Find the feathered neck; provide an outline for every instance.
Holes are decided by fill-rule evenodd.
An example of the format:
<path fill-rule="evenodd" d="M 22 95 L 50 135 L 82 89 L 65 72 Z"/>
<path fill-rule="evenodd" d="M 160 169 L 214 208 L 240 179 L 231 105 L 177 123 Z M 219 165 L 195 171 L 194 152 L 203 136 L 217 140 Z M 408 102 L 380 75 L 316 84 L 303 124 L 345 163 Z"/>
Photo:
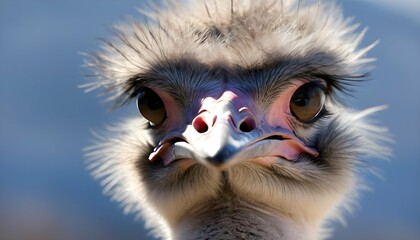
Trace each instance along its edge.
<path fill-rule="evenodd" d="M 201 208 L 189 212 L 181 219 L 177 225 L 172 227 L 172 236 L 174 240 L 183 239 L 275 239 L 280 240 L 284 239 L 305 240 L 318 239 L 317 232 L 319 223 L 310 221 L 303 219 L 294 219 L 289 216 L 284 216 L 271 209 L 267 206 L 251 203 L 233 193 L 227 185 L 221 194 L 216 198 L 212 199 L 205 203 L 203 203 Z"/>

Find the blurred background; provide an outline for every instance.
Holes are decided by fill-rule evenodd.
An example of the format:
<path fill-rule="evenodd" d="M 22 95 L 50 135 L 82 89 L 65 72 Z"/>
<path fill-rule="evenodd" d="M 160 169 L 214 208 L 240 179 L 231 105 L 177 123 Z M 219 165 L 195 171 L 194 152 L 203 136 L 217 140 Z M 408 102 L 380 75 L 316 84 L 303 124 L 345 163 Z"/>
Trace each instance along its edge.
<path fill-rule="evenodd" d="M 98 39 L 109 36 L 108 27 L 130 15 L 140 18 L 136 10 L 145 3 L 141 0 L 104 0 L 100 1 L 82 0 L 0 0 L 0 240 L 127 239 L 150 239 L 141 222 L 135 221 L 132 215 L 123 215 L 121 208 L 101 193 L 100 185 L 93 180 L 85 169 L 82 148 L 90 144 L 90 129 L 100 129 L 125 115 L 135 112 L 134 104 L 109 113 L 109 105 L 93 94 L 86 94 L 76 86 L 88 81 L 81 76 L 83 57 L 79 52 L 91 52 L 98 49 Z M 377 114 L 374 118 L 390 129 L 394 137 L 394 157 L 389 161 L 369 159 L 370 163 L 381 170 L 382 179 L 374 176 L 366 176 L 366 180 L 373 190 L 363 193 L 359 207 L 347 216 L 347 226 L 336 224 L 335 236 L 331 239 L 381 239 L 416 240 L 420 239 L 420 64 L 420 0 L 393 1 L 389 0 L 367 0 L 351 1 L 337 0 L 343 7 L 346 16 L 355 16 L 355 21 L 370 27 L 363 46 L 380 38 L 381 43 L 368 54 L 378 58 L 370 79 L 358 87 L 349 105 L 358 109 L 385 104 L 389 104 L 389 109 Z"/>

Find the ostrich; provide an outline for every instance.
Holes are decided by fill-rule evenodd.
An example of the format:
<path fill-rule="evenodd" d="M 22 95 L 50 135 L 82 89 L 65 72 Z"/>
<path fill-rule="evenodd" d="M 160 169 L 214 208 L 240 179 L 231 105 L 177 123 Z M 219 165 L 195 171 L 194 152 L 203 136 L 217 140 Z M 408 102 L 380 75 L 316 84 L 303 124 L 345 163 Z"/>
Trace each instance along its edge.
<path fill-rule="evenodd" d="M 135 101 L 140 113 L 108 128 L 87 153 L 88 163 L 94 177 L 100 179 L 105 193 L 121 203 L 126 213 L 134 213 L 141 217 L 155 237 L 166 239 L 326 239 L 330 234 L 331 220 L 341 220 L 343 211 L 351 209 L 363 184 L 360 178 L 360 170 L 366 169 L 366 165 L 361 159 L 369 154 L 379 158 L 389 153 L 385 143 L 385 130 L 366 121 L 366 116 L 382 108 L 378 107 L 357 112 L 346 108 L 338 94 L 351 92 L 351 87 L 365 77 L 372 59 L 365 56 L 375 43 L 363 48 L 358 47 L 365 32 L 355 33 L 358 25 L 343 17 L 340 9 L 332 3 L 319 1 L 315 3 L 289 0 L 241 1 L 208 0 L 185 3 L 170 1 L 163 7 L 143 12 L 149 21 L 141 22 L 132 19 L 115 26 L 114 38 L 103 42 L 102 48 L 87 59 L 86 63 L 97 80 L 86 85 L 87 90 L 104 89 L 109 99 L 118 106 Z"/>

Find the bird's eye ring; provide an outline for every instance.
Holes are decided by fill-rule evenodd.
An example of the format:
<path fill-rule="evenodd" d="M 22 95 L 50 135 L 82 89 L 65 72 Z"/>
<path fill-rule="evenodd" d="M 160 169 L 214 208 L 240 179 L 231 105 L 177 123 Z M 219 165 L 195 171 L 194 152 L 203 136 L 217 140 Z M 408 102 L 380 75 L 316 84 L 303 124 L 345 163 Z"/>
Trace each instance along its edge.
<path fill-rule="evenodd" d="M 148 120 L 151 126 L 156 126 L 161 124 L 166 118 L 166 110 L 164 104 L 162 100 L 158 95 L 158 94 L 149 88 L 143 88 L 140 92 L 137 102 L 137 106 L 139 111 L 142 116 Z"/>
<path fill-rule="evenodd" d="M 291 98 L 290 103 L 290 108 L 291 112 L 299 121 L 307 123 L 314 121 L 321 112 L 324 106 L 325 100 L 325 87 L 324 87 L 318 83 L 314 82 L 309 82 L 301 86 L 296 90 Z"/>

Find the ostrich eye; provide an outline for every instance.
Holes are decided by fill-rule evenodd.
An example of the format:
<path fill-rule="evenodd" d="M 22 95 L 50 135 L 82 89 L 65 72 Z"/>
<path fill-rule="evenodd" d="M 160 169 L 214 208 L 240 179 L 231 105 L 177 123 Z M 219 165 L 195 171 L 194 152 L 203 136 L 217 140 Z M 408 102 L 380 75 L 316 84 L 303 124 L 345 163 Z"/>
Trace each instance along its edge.
<path fill-rule="evenodd" d="M 325 95 L 324 88 L 317 83 L 311 82 L 312 83 L 307 83 L 298 88 L 293 95 L 290 101 L 290 109 L 293 115 L 299 120 L 303 122 L 309 122 L 315 119 L 319 114 L 323 108 L 325 100 Z"/>
<path fill-rule="evenodd" d="M 155 126 L 160 124 L 165 120 L 166 116 L 166 111 L 163 102 L 159 96 L 152 90 L 148 88 L 144 88 L 140 93 L 139 97 L 138 98 L 137 104 L 139 111 L 143 117 L 147 119 L 150 122 L 151 126 Z"/>

